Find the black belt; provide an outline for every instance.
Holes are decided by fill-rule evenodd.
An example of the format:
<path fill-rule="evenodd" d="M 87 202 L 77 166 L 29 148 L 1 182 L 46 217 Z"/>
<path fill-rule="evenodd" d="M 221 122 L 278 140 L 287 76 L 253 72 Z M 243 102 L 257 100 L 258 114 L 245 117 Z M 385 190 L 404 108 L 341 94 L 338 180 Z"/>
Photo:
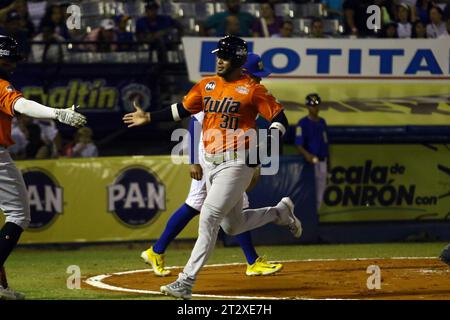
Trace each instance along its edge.
<path fill-rule="evenodd" d="M 318 157 L 319 161 L 325 161 L 327 158 L 328 157 Z"/>

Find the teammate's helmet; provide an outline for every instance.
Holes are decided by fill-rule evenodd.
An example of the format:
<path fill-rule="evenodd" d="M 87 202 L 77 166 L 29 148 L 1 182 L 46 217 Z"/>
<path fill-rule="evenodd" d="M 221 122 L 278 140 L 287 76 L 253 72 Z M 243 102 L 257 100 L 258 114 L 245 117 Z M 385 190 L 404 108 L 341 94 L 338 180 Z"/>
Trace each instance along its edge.
<path fill-rule="evenodd" d="M 305 99 L 305 104 L 308 106 L 317 106 L 321 104 L 321 99 L 319 95 L 315 93 L 311 93 L 313 94 L 308 94 Z"/>
<path fill-rule="evenodd" d="M 236 36 L 228 35 L 218 41 L 218 47 L 210 53 L 216 53 L 218 57 L 228 61 L 231 61 L 231 65 L 236 68 L 240 67 L 246 62 L 248 53 L 247 43 L 242 39 Z"/>
<path fill-rule="evenodd" d="M 18 44 L 14 38 L 8 36 L 0 35 L 0 58 L 6 58 L 18 61 L 22 59 L 21 55 L 18 52 Z"/>

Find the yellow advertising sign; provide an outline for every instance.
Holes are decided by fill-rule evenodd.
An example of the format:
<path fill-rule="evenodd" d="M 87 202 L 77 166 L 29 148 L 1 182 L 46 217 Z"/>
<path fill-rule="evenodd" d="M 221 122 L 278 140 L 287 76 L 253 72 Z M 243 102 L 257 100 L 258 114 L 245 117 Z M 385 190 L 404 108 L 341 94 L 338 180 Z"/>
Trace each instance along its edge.
<path fill-rule="evenodd" d="M 448 145 L 336 145 L 331 148 L 332 169 L 328 182 L 319 216 L 320 222 L 390 221 L 401 220 L 444 220 L 450 217 L 450 149 Z"/>
<path fill-rule="evenodd" d="M 22 170 L 27 186 L 32 214 L 31 225 L 21 238 L 20 243 L 50 243 L 143 240 L 159 238 L 170 216 L 179 206 L 183 204 L 188 193 L 191 181 L 187 165 L 173 164 L 170 156 L 134 156 L 130 157 L 80 159 L 66 159 L 16 162 L 17 167 Z M 197 238 L 198 220 L 194 219 L 182 232 L 178 238 Z"/>
<path fill-rule="evenodd" d="M 339 125 L 362 126 L 368 125 L 381 126 L 428 125 L 450 125 L 450 88 L 448 84 L 431 81 L 419 83 L 415 82 L 387 82 L 383 83 L 355 82 L 344 83 L 335 81 L 323 82 L 309 82 L 289 81 L 277 82 L 268 80 L 263 82 L 270 91 L 285 107 L 290 124 L 296 124 L 299 119 L 309 114 L 303 102 L 307 94 L 314 92 L 319 94 L 323 100 L 320 109 L 320 113 L 327 121 L 329 125 Z"/>

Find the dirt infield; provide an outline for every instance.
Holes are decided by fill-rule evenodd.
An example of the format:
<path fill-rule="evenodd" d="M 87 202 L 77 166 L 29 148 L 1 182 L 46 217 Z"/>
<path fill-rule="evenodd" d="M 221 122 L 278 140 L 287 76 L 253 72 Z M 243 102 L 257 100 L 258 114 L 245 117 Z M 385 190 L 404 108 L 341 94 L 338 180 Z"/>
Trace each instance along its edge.
<path fill-rule="evenodd" d="M 284 269 L 276 275 L 261 277 L 249 277 L 245 275 L 245 265 L 239 264 L 208 266 L 203 269 L 198 278 L 194 292 L 197 297 L 238 298 L 319 299 L 443 299 L 450 300 L 450 267 L 435 259 L 413 258 L 415 259 L 396 258 L 392 259 L 371 259 L 302 261 L 284 262 Z M 157 294 L 161 285 L 174 281 L 180 269 L 174 268 L 170 276 L 163 278 L 157 277 L 147 271 L 136 271 L 128 273 L 105 275 L 87 282 L 98 287 L 99 283 L 104 289 L 124 291 Z M 367 269 L 371 264 L 379 267 L 381 271 L 381 288 L 371 290 L 367 289 L 367 280 L 369 276 Z"/>

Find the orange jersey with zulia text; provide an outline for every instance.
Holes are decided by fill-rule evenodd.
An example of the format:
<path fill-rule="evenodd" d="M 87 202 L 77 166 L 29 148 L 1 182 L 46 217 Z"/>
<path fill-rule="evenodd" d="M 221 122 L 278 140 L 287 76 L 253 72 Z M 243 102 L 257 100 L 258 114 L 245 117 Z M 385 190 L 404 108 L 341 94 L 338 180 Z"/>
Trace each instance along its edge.
<path fill-rule="evenodd" d="M 7 147 L 14 144 L 11 134 L 12 119 L 14 116 L 14 104 L 22 95 L 19 91 L 15 90 L 13 86 L 7 81 L 0 79 L 0 145 Z"/>
<path fill-rule="evenodd" d="M 256 118 L 258 113 L 270 122 L 283 109 L 282 105 L 270 94 L 264 86 L 254 81 L 247 75 L 243 75 L 239 80 L 228 82 L 219 76 L 206 77 L 197 83 L 188 93 L 183 100 L 183 105 L 186 110 L 193 114 L 204 111 L 204 118 L 202 126 L 203 130 L 203 141 L 206 152 L 211 154 L 235 150 L 254 137 L 250 136 L 249 138 L 239 139 L 239 136 L 244 136 L 247 131 L 251 129 L 256 129 Z"/>

